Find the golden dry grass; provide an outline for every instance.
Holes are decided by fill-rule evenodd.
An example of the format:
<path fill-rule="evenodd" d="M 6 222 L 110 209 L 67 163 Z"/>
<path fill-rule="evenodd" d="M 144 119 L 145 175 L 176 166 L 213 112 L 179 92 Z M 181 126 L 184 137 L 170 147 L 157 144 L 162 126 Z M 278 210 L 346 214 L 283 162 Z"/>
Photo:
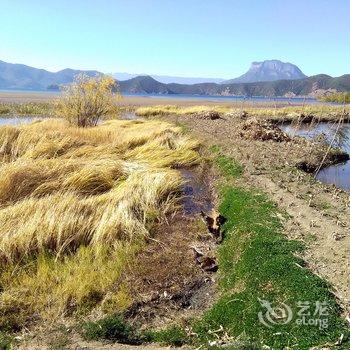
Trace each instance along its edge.
<path fill-rule="evenodd" d="M 308 115 L 313 115 L 319 117 L 329 118 L 329 120 L 336 119 L 343 115 L 350 117 L 350 107 L 342 105 L 334 105 L 320 104 L 310 105 L 310 104 L 294 106 L 280 106 L 276 104 L 275 109 L 271 106 L 263 107 L 249 103 L 240 103 L 235 103 L 231 105 L 215 105 L 211 106 L 203 105 L 192 106 L 190 107 L 175 105 L 164 105 L 144 107 L 137 108 L 135 112 L 138 116 L 148 117 L 160 115 L 194 115 L 209 111 L 215 111 L 228 117 L 238 115 L 244 111 L 248 113 L 248 115 L 253 116 L 293 120 L 299 118 L 301 114 Z"/>
<path fill-rule="evenodd" d="M 221 113 L 225 113 L 230 111 L 232 107 L 225 105 L 211 106 L 201 105 L 185 107 L 186 106 L 172 105 L 160 105 L 156 106 L 140 107 L 135 110 L 136 115 L 143 116 L 148 117 L 146 116 L 167 115 L 173 114 L 176 115 L 190 115 L 214 110 Z"/>
<path fill-rule="evenodd" d="M 0 297 L 0 325 L 12 327 L 26 323 L 35 312 L 41 318 L 48 318 L 90 307 L 103 300 L 104 296 L 115 283 L 145 237 L 149 235 L 150 222 L 175 208 L 183 181 L 177 168 L 192 165 L 199 161 L 198 144 L 181 133 L 181 129 L 168 123 L 157 121 L 110 121 L 94 128 L 77 128 L 62 120 L 52 119 L 27 125 L 0 128 L 0 260 L 2 264 L 0 281 L 3 291 Z"/>

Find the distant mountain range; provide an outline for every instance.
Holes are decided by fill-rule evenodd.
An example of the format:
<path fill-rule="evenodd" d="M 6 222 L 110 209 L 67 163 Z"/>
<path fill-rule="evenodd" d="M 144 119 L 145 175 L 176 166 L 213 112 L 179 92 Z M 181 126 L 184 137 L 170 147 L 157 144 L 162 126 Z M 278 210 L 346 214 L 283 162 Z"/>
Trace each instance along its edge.
<path fill-rule="evenodd" d="M 224 81 L 224 79 L 216 78 L 211 78 L 189 77 L 168 76 L 160 75 L 148 75 L 150 76 L 154 79 L 161 83 L 168 84 L 168 83 L 189 84 L 195 84 L 208 82 L 213 83 L 220 83 Z M 143 76 L 147 74 L 141 74 L 119 73 L 112 73 L 111 75 L 116 79 L 119 81 L 128 80 L 134 78 L 138 76 Z"/>
<path fill-rule="evenodd" d="M 217 83 L 231 84 L 234 83 L 245 83 L 266 81 L 301 79 L 308 77 L 296 66 L 290 63 L 285 63 L 278 60 L 267 60 L 262 62 L 253 62 L 248 72 L 237 78 L 229 80 L 210 78 L 196 78 L 180 77 L 156 75 L 148 75 L 159 82 L 166 84 L 172 83 L 183 84 Z M 145 74 L 114 73 L 113 73 L 112 76 L 119 80 L 119 81 L 132 79 L 138 76 L 144 76 Z"/>
<path fill-rule="evenodd" d="M 150 76 L 138 76 L 125 80 L 119 80 L 120 91 L 125 94 L 185 94 L 229 96 L 233 95 L 244 96 L 311 96 L 336 91 L 350 91 L 350 74 L 335 78 L 323 74 L 310 77 L 306 77 L 297 66 L 275 60 L 260 62 L 254 62 L 248 72 L 238 78 L 222 82 L 218 80 L 202 82 L 201 78 L 190 78 L 168 77 L 162 76 L 163 82 L 157 80 Z M 71 83 L 77 74 L 84 73 L 90 76 L 94 76 L 102 73 L 95 71 L 89 71 L 66 69 L 56 72 L 51 72 L 19 64 L 13 64 L 0 61 L 0 89 L 16 89 L 37 90 L 58 89 L 59 85 Z M 170 82 L 177 79 L 189 79 L 184 81 L 194 81 L 190 79 L 199 79 L 199 83 L 189 84 Z"/>
<path fill-rule="evenodd" d="M 293 97 L 298 96 L 314 96 L 324 94 L 328 92 L 343 91 L 350 91 L 350 74 L 335 78 L 322 74 L 302 79 L 292 80 L 282 80 L 263 82 L 226 84 L 206 83 L 188 85 L 184 84 L 163 84 L 148 76 L 140 76 L 124 81 L 119 81 L 120 90 L 122 93 L 133 94 L 137 93 L 142 94 L 185 94 L 231 96 L 268 96 L 272 97 L 277 96 Z"/>

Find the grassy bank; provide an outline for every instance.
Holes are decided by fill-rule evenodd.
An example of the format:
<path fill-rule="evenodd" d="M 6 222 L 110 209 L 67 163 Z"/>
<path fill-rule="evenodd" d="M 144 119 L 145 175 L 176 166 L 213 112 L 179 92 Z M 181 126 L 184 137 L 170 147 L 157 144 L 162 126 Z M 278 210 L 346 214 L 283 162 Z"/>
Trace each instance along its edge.
<path fill-rule="evenodd" d="M 175 105 L 171 105 L 165 106 L 163 105 L 137 108 L 135 112 L 138 116 L 147 117 L 162 115 L 176 115 L 180 116 L 185 115 L 199 115 L 209 111 L 214 111 L 219 113 L 224 117 L 228 118 L 237 116 L 241 116 L 244 111 L 248 116 L 266 117 L 272 120 L 294 121 L 307 116 L 313 116 L 317 119 L 327 121 L 337 120 L 340 116 L 346 119 L 350 118 L 350 106 L 345 106 L 314 105 L 279 107 L 255 107 L 251 105 L 247 106 L 243 103 L 240 105 L 236 103 L 232 105 L 202 106 L 195 106 L 187 107 Z"/>
<path fill-rule="evenodd" d="M 220 344 L 220 338 L 231 337 L 231 342 L 240 348 L 247 344 L 260 349 L 264 345 L 275 349 L 296 348 L 300 350 L 323 344 L 334 344 L 345 330 L 340 315 L 340 310 L 328 284 L 305 268 L 302 260 L 296 256 L 304 248 L 300 242 L 288 240 L 283 234 L 284 214 L 280 212 L 276 205 L 268 200 L 265 195 L 254 189 L 246 189 L 232 183 L 232 178 L 239 176 L 239 171 L 231 171 L 238 168 L 236 163 L 224 156 L 219 156 L 219 166 L 223 171 L 225 180 L 221 187 L 221 200 L 220 211 L 228 220 L 225 226 L 227 234 L 219 252 L 221 298 L 213 307 L 194 327 L 194 332 L 198 334 L 199 343 L 208 344 L 208 340 Z M 285 318 L 275 319 L 276 323 L 269 323 L 263 300 L 270 302 L 273 307 L 287 305 L 293 311 L 293 317 L 288 323 Z M 301 303 L 306 304 L 311 315 L 315 314 L 328 325 L 324 328 L 313 325 L 300 325 L 296 322 Z M 327 315 L 318 315 L 316 305 L 321 302 L 327 305 Z M 260 322 L 258 316 L 261 311 L 268 326 Z M 219 329 L 218 333 L 212 332 Z"/>
<path fill-rule="evenodd" d="M 197 143 L 182 134 L 181 129 L 164 122 L 152 121 L 111 121 L 94 128 L 78 128 L 60 120 L 46 120 L 26 125 L 0 128 L 0 258 L 2 265 L 0 272 L 1 293 L 0 298 L 0 328 L 10 330 L 17 330 L 26 325 L 42 320 L 53 321 L 59 317 L 85 313 L 97 306 L 123 310 L 130 305 L 130 298 L 122 287 L 121 275 L 147 237 L 153 221 L 161 218 L 176 207 L 178 195 L 183 183 L 177 168 L 190 166 L 198 162 Z"/>

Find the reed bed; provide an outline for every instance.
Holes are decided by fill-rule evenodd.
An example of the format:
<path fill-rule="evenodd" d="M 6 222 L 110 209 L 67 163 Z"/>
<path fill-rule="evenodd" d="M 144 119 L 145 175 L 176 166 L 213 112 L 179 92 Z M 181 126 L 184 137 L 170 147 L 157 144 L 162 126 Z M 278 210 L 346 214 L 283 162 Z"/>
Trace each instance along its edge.
<path fill-rule="evenodd" d="M 313 116 L 321 119 L 325 121 L 330 121 L 339 119 L 339 117 L 350 119 L 350 105 L 340 105 L 318 104 L 312 105 L 308 104 L 295 106 L 279 106 L 277 103 L 275 107 L 263 107 L 249 103 L 244 102 L 240 103 L 236 102 L 231 105 L 223 105 L 209 106 L 201 105 L 188 107 L 175 105 L 164 105 L 144 107 L 137 108 L 135 111 L 136 115 L 144 117 L 160 116 L 165 115 L 189 115 L 195 116 L 203 113 L 212 111 L 217 112 L 228 118 L 242 115 L 244 111 L 248 116 L 265 117 L 278 121 L 291 121 L 296 120 L 302 116 Z"/>
<path fill-rule="evenodd" d="M 49 102 L 25 102 L 17 103 L 11 102 L 13 103 L 0 103 L 0 115 L 6 116 L 7 115 L 16 115 L 20 116 L 25 115 L 23 116 L 30 115 L 47 115 L 45 116 L 53 115 L 54 111 L 54 105 Z"/>
<path fill-rule="evenodd" d="M 183 183 L 180 173 L 176 168 L 190 166 L 199 162 L 198 143 L 182 134 L 181 129 L 165 122 L 155 121 L 110 121 L 93 128 L 77 128 L 62 120 L 51 119 L 17 127 L 0 127 L 0 251 L 1 271 L 0 280 L 3 292 L 0 296 L 0 325 L 14 328 L 27 322 L 35 311 L 42 318 L 49 318 L 93 306 L 98 302 L 103 302 L 104 296 L 120 277 L 125 266 L 150 234 L 152 223 L 176 208 Z"/>

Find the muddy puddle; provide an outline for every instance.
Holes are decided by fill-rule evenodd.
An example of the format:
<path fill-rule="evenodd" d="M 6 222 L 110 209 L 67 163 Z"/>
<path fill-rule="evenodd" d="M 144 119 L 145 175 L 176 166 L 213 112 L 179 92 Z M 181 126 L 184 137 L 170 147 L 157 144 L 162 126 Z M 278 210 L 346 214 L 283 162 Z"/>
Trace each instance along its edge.
<path fill-rule="evenodd" d="M 24 115 L 18 116 L 19 115 L 15 115 L 13 116 L 0 116 L 0 127 L 9 125 L 14 126 L 19 125 L 26 124 L 44 119 L 46 117 L 28 115 L 28 116 Z M 121 119 L 126 120 L 137 120 L 144 119 L 139 117 L 134 113 L 132 112 L 126 112 L 128 113 L 123 113 L 120 117 Z M 98 124 L 102 124 L 105 120 L 101 120 Z"/>
<path fill-rule="evenodd" d="M 305 124 L 295 126 L 291 124 L 286 124 L 280 127 L 283 130 L 291 136 L 300 136 L 309 139 L 317 138 L 321 136 L 325 138 L 326 141 L 348 153 L 350 153 L 350 123 L 344 123 L 340 125 L 337 123 L 321 123 L 313 125 Z M 335 186 L 344 190 L 350 191 L 350 160 L 348 162 L 330 166 L 321 170 L 317 175 L 316 178 L 320 181 L 327 184 L 334 184 Z"/>
<path fill-rule="evenodd" d="M 205 182 L 198 178 L 198 174 L 192 170 L 184 169 L 179 171 L 186 182 L 183 188 L 183 195 L 184 193 L 183 202 L 183 210 L 184 214 L 189 216 L 199 214 L 203 211 L 205 213 L 210 212 L 214 207 L 213 201 L 209 192 L 208 186 Z"/>

